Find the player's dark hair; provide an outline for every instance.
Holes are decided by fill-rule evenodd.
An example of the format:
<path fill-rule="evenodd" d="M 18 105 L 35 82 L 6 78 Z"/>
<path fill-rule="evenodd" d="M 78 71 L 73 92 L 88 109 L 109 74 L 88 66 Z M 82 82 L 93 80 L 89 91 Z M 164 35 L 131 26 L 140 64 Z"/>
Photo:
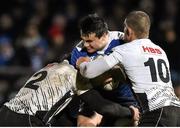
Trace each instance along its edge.
<path fill-rule="evenodd" d="M 82 36 L 89 36 L 89 34 L 95 33 L 96 35 L 96 37 L 101 38 L 99 37 L 103 36 L 104 33 L 108 33 L 108 26 L 106 22 L 105 22 L 103 18 L 100 17 L 96 14 L 90 14 L 86 16 L 81 19 L 79 23 L 80 32 Z"/>

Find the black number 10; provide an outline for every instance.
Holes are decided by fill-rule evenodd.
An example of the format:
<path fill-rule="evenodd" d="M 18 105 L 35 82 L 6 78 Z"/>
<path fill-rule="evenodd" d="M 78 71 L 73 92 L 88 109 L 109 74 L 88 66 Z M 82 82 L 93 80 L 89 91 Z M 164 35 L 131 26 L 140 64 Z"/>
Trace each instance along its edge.
<path fill-rule="evenodd" d="M 158 59 L 157 62 L 157 67 L 159 76 L 162 81 L 166 83 L 169 82 L 170 78 L 169 73 L 169 71 L 167 67 L 166 62 L 162 59 Z M 147 62 L 144 63 L 145 66 L 149 66 L 150 68 L 150 69 L 151 74 L 152 82 L 157 82 L 157 73 L 154 60 L 153 58 L 149 58 Z M 162 66 L 164 65 L 166 69 L 166 73 L 165 78 L 162 71 Z"/>

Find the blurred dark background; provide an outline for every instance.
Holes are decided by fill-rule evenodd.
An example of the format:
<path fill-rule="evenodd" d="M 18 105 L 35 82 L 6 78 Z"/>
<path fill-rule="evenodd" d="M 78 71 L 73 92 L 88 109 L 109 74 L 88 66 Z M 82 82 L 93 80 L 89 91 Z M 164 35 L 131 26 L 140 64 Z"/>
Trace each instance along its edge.
<path fill-rule="evenodd" d="M 60 61 L 63 57 L 69 53 L 79 40 L 78 20 L 82 17 L 90 13 L 95 13 L 105 18 L 109 26 L 109 30 L 116 30 L 123 31 L 123 22 L 126 15 L 133 10 L 142 10 L 148 13 L 152 21 L 152 25 L 150 35 L 151 40 L 162 47 L 167 53 L 171 67 L 171 76 L 173 81 L 173 85 L 179 97 L 180 93 L 180 54 L 179 48 L 180 32 L 180 15 L 179 0 L 9 0 L 1 0 L 0 5 L 0 105 L 14 96 L 20 88 L 24 85 L 26 80 L 36 71 L 48 64 L 48 63 Z"/>

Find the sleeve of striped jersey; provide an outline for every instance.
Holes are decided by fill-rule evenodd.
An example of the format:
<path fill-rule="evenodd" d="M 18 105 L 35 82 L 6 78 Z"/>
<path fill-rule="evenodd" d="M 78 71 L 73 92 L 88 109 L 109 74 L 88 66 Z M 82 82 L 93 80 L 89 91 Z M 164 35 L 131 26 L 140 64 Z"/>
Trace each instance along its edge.
<path fill-rule="evenodd" d="M 81 64 L 80 65 L 80 71 L 81 75 L 82 75 L 87 78 L 94 78 L 102 74 L 107 71 L 113 67 L 117 64 L 119 63 L 119 59 L 122 60 L 122 58 L 120 54 L 117 52 L 115 51 L 113 52 L 109 55 L 103 57 L 99 59 L 97 59 L 93 61 L 89 62 L 85 62 Z"/>

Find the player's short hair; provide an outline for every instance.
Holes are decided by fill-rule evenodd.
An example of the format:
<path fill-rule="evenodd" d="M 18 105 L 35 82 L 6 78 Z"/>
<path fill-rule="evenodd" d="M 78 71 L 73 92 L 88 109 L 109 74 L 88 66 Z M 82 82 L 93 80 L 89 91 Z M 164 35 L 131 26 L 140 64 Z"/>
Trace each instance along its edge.
<path fill-rule="evenodd" d="M 127 16 L 125 21 L 128 27 L 130 27 L 135 33 L 138 39 L 139 38 L 145 38 L 146 36 L 146 39 L 149 35 L 150 25 L 151 25 L 149 16 L 148 15 L 148 14 L 142 11 L 133 11 L 131 12 L 127 15 Z"/>
<path fill-rule="evenodd" d="M 104 19 L 100 17 L 95 13 L 96 14 L 90 14 L 82 18 L 79 23 L 80 33 L 83 36 L 89 36 L 89 34 L 95 33 L 98 38 L 102 37 L 104 33 L 108 33 L 108 26 Z"/>

